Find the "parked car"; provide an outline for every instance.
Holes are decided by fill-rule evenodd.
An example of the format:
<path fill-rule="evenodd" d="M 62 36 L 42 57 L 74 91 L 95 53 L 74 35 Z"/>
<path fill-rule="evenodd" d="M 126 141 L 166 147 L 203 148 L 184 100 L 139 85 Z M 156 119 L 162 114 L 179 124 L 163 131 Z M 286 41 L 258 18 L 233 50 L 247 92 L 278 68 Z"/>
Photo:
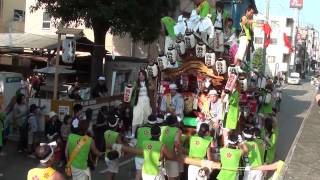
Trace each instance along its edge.
<path fill-rule="evenodd" d="M 288 81 L 288 84 L 291 84 L 296 85 L 300 84 L 301 79 L 300 78 L 300 74 L 296 72 L 292 72 L 294 73 L 290 73 L 290 74 L 287 81 Z"/>

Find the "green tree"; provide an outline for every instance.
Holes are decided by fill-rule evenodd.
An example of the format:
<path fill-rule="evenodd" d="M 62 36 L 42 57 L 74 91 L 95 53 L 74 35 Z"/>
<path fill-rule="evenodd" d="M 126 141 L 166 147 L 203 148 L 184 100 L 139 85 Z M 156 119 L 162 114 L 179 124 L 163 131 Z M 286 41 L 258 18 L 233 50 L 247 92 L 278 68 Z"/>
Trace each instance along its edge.
<path fill-rule="evenodd" d="M 255 50 L 252 62 L 252 67 L 256 69 L 258 69 L 259 72 L 262 72 L 263 70 L 263 49 L 261 48 L 259 48 Z"/>
<path fill-rule="evenodd" d="M 122 36 L 127 33 L 132 37 L 134 41 L 142 41 L 145 43 L 150 43 L 157 39 L 160 33 L 161 27 L 160 20 L 162 16 L 167 15 L 171 12 L 174 12 L 175 8 L 178 4 L 179 0 L 37 0 L 35 5 L 31 7 L 31 12 L 35 11 L 39 9 L 43 9 L 56 19 L 59 19 L 66 24 L 71 23 L 75 23 L 78 25 L 82 24 L 93 29 L 94 35 L 94 46 L 92 54 L 91 71 L 91 83 L 96 82 L 96 77 L 102 73 L 102 60 L 104 56 L 106 32 L 110 32 L 114 35 Z"/>

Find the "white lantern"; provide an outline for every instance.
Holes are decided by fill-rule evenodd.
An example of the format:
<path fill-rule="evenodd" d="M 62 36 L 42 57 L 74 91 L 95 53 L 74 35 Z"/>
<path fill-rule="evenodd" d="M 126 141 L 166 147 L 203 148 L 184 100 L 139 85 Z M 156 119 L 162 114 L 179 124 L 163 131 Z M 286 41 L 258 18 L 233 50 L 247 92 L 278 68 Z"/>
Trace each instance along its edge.
<path fill-rule="evenodd" d="M 228 76 L 231 76 L 229 75 L 233 73 L 234 74 L 238 74 L 238 70 L 237 67 L 233 64 L 231 64 L 228 68 Z"/>
<path fill-rule="evenodd" d="M 215 53 L 206 53 L 205 56 L 205 65 L 209 67 L 211 67 L 215 65 Z"/>
<path fill-rule="evenodd" d="M 165 39 L 165 51 L 164 49 L 165 53 L 165 55 L 170 47 L 174 47 L 175 42 L 170 36 L 166 36 Z"/>
<path fill-rule="evenodd" d="M 258 88 L 263 89 L 265 89 L 266 85 L 266 78 L 261 76 L 259 77 L 258 78 Z"/>
<path fill-rule="evenodd" d="M 181 55 L 185 54 L 185 48 L 186 50 L 185 46 L 185 42 L 183 40 L 179 39 L 177 39 L 176 42 L 176 46 L 175 47 L 178 54 Z"/>
<path fill-rule="evenodd" d="M 232 92 L 236 84 L 237 79 L 237 75 L 232 73 L 232 75 L 231 73 L 227 81 L 225 88 L 226 93 Z"/>
<path fill-rule="evenodd" d="M 271 97 L 272 99 L 271 93 L 268 92 L 265 96 L 265 100 L 264 103 L 267 104 L 271 103 Z"/>
<path fill-rule="evenodd" d="M 75 59 L 76 46 L 76 42 L 75 39 L 71 38 L 68 38 L 64 40 L 62 44 L 62 61 L 65 63 L 73 63 Z"/>
<path fill-rule="evenodd" d="M 206 53 L 206 46 L 203 42 L 199 42 L 198 44 L 197 42 L 196 49 L 196 57 L 199 58 L 204 58 Z"/>
<path fill-rule="evenodd" d="M 243 92 L 247 91 L 248 87 L 248 83 L 246 78 L 244 77 L 239 77 L 239 83 L 241 91 Z"/>
<path fill-rule="evenodd" d="M 130 84 L 129 84 L 125 87 L 124 94 L 124 100 L 123 98 L 124 102 L 125 102 L 129 103 L 131 100 L 133 89 L 132 85 Z"/>
<path fill-rule="evenodd" d="M 148 75 L 149 77 L 153 77 L 153 78 L 157 77 L 158 73 L 158 68 L 157 64 L 152 64 L 154 65 L 148 65 L 147 68 Z"/>
<path fill-rule="evenodd" d="M 157 59 L 158 65 L 161 70 L 166 69 L 167 68 L 168 60 L 166 56 L 164 55 L 159 55 Z"/>
<path fill-rule="evenodd" d="M 210 78 L 206 78 L 205 85 L 206 88 L 208 89 L 211 84 L 211 79 Z"/>
<path fill-rule="evenodd" d="M 167 57 L 169 66 L 172 65 L 170 66 L 174 66 L 176 64 L 177 58 L 177 53 L 175 48 L 173 47 L 169 47 L 167 52 L 166 57 Z"/>
<path fill-rule="evenodd" d="M 186 34 L 184 38 L 185 42 L 185 45 L 186 49 L 190 49 L 195 47 L 196 43 L 196 40 L 193 34 L 191 34 L 193 33 L 189 31 L 187 32 L 186 33 Z"/>
<path fill-rule="evenodd" d="M 226 73 L 227 69 L 226 61 L 221 58 L 219 58 L 216 62 L 215 64 L 217 73 L 219 74 L 223 74 Z"/>

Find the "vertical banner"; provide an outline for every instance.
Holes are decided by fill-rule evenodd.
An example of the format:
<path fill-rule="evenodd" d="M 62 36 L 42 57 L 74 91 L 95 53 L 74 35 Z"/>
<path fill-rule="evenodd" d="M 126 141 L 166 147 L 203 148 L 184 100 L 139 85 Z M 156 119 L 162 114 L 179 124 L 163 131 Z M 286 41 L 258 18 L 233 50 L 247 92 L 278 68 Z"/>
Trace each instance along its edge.
<path fill-rule="evenodd" d="M 75 39 L 68 38 L 64 40 L 62 44 L 62 53 L 63 51 L 62 57 L 62 61 L 65 63 L 73 63 L 75 59 L 76 46 L 76 42 Z"/>
<path fill-rule="evenodd" d="M 303 7 L 303 0 L 290 0 L 290 8 L 295 8 L 302 9 Z"/>

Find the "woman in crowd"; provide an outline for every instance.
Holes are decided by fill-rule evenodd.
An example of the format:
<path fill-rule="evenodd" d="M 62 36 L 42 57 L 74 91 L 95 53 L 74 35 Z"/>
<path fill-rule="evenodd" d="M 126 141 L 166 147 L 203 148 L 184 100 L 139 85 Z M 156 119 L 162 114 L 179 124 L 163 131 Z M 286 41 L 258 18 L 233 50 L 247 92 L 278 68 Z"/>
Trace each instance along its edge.
<path fill-rule="evenodd" d="M 102 106 L 98 113 L 97 120 L 95 126 L 95 140 L 97 148 L 101 151 L 104 151 L 105 149 L 104 137 L 104 133 L 107 129 L 107 125 L 108 111 L 108 107 L 106 106 Z"/>
<path fill-rule="evenodd" d="M 72 119 L 70 115 L 66 115 L 64 118 L 63 123 L 61 126 L 60 135 L 61 133 L 62 144 L 62 148 L 63 152 L 65 151 L 66 144 L 68 137 L 71 132 L 71 123 Z M 63 160 L 65 164 L 66 162 L 66 158 L 64 152 L 63 154 L 62 152 L 62 160 Z"/>
<path fill-rule="evenodd" d="M 131 138 L 132 137 L 134 137 L 136 130 L 138 126 L 146 123 L 149 116 L 152 112 L 152 110 L 150 104 L 150 100 L 148 90 L 148 85 L 147 75 L 146 71 L 142 70 L 140 70 L 138 78 L 138 80 L 134 86 L 133 94 L 131 100 L 131 104 L 134 106 L 133 109 L 132 132 Z"/>
<path fill-rule="evenodd" d="M 19 134 L 20 136 L 18 146 L 18 152 L 22 152 L 22 151 L 26 150 L 27 142 L 27 125 L 28 107 L 26 101 L 25 95 L 21 94 L 18 94 L 16 98 L 16 103 L 13 110 L 13 116 L 14 122 L 17 126 L 19 129 Z"/>

